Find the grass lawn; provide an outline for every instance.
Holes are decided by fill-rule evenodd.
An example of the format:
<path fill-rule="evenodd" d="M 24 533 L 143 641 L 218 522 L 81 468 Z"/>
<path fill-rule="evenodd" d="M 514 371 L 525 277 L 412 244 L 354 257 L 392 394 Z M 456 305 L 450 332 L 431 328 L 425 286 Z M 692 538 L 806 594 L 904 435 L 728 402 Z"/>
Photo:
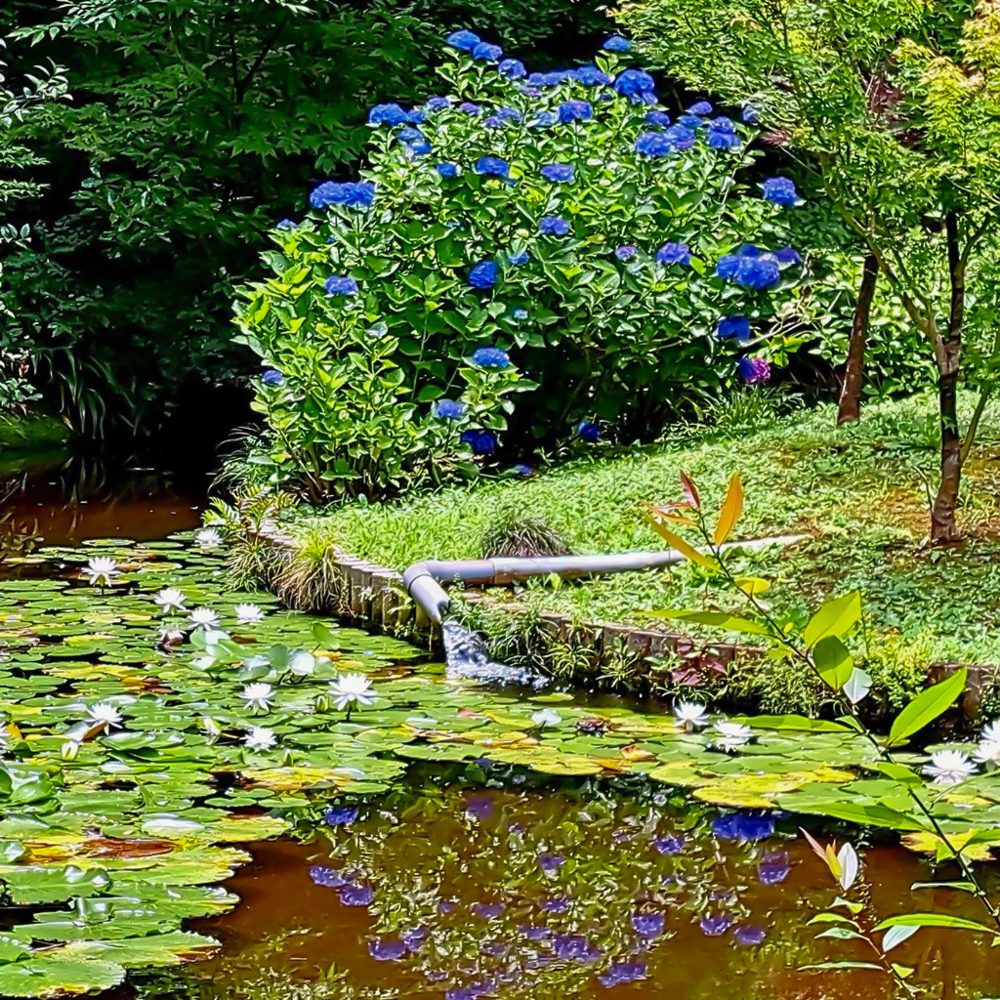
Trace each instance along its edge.
<path fill-rule="evenodd" d="M 935 482 L 937 438 L 934 400 L 924 396 L 868 407 L 859 425 L 835 429 L 833 408 L 827 406 L 767 420 L 765 426 L 699 429 L 650 448 L 625 450 L 597 447 L 585 457 L 525 480 L 501 480 L 473 489 L 453 489 L 391 504 L 347 507 L 295 523 L 292 530 L 304 540 L 304 551 L 317 554 L 330 545 L 398 570 L 423 558 L 475 558 L 483 556 L 485 534 L 496 524 L 534 517 L 556 530 L 574 552 L 587 553 L 662 548 L 663 543 L 644 521 L 644 507 L 680 499 L 679 471 L 694 477 L 707 504 L 721 503 L 728 477 L 737 470 L 742 474 L 748 501 L 735 538 L 801 532 L 812 538 L 793 547 L 740 558 L 742 568 L 773 581 L 766 599 L 780 613 L 804 617 L 827 596 L 851 590 L 863 592 L 871 655 L 920 666 L 937 661 L 1000 662 L 1000 407 L 990 406 L 984 419 L 980 444 L 968 463 L 960 520 L 969 540 L 953 550 L 926 547 L 929 493 Z M 594 621 L 638 622 L 656 628 L 644 613 L 663 608 L 736 608 L 739 600 L 714 588 L 695 567 L 686 565 L 659 572 L 634 573 L 577 583 L 532 582 L 518 597 L 533 607 L 561 611 Z"/>

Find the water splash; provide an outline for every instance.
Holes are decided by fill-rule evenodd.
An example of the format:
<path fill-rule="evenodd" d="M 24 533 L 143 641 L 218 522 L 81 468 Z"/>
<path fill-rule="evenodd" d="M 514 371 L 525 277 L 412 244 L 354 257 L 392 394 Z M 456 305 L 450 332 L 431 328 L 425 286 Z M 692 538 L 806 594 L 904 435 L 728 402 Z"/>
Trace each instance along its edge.
<path fill-rule="evenodd" d="M 481 682 L 529 686 L 535 688 L 544 687 L 550 679 L 526 667 L 518 667 L 496 662 L 491 658 L 485 641 L 476 633 L 465 627 L 455 620 L 448 618 L 442 624 L 442 632 L 448 676 L 469 679 Z"/>

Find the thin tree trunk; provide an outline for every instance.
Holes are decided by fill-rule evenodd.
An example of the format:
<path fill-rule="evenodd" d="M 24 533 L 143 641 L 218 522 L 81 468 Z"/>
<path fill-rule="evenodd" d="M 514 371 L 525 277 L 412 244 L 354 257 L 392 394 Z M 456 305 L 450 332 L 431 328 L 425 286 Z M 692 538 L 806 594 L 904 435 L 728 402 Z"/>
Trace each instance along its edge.
<path fill-rule="evenodd" d="M 865 257 L 861 284 L 853 318 L 848 351 L 839 401 L 837 425 L 858 421 L 860 417 L 861 392 L 863 384 L 865 352 L 871 309 L 876 287 L 879 269 L 878 259 L 870 253 Z"/>
<path fill-rule="evenodd" d="M 955 516 L 960 489 L 963 458 L 962 439 L 959 432 L 957 412 L 957 396 L 965 291 L 965 266 L 959 248 L 957 215 L 954 210 L 946 215 L 946 231 L 951 292 L 951 304 L 947 334 L 938 341 L 936 354 L 939 371 L 939 400 L 941 431 L 941 482 L 931 515 L 931 538 L 933 542 L 946 543 L 960 540 Z"/>

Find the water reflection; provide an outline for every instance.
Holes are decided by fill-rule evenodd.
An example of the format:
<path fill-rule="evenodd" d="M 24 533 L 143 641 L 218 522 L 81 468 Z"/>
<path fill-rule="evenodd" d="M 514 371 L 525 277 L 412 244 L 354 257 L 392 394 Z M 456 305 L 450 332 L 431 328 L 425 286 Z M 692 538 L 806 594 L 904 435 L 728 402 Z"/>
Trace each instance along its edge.
<path fill-rule="evenodd" d="M 227 946 L 209 972 L 216 985 L 240 981 L 265 960 L 307 978 L 333 966 L 345 975 L 343 996 L 421 996 L 454 999 L 667 997 L 690 1000 L 728 995 L 761 1000 L 894 997 L 892 984 L 879 974 L 855 971 L 801 972 L 803 964 L 868 959 L 860 942 L 815 937 L 825 928 L 805 923 L 837 896 L 825 868 L 796 835 L 794 824 L 769 815 L 715 813 L 631 786 L 626 796 L 599 791 L 473 790 L 429 786 L 420 795 L 396 793 L 356 812 L 327 811 L 322 838 L 305 847 L 285 842 L 258 846 L 255 863 L 231 882 L 245 902 L 237 911 L 203 926 Z M 924 983 L 945 982 L 928 996 L 977 998 L 998 993 L 1000 969 L 970 935 L 924 929 L 893 953 Z M 918 859 L 895 848 L 871 848 L 865 855 L 866 870 L 877 874 L 877 885 L 864 888 L 884 916 L 906 909 L 934 908 L 976 915 L 966 896 L 936 889 L 937 900 L 911 891 L 910 884 L 929 875 Z"/>

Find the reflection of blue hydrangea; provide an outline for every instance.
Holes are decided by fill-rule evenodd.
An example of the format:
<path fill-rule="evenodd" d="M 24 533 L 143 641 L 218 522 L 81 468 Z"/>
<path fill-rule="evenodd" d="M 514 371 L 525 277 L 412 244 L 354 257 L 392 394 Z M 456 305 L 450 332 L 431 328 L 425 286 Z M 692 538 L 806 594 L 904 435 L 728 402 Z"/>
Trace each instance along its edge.
<path fill-rule="evenodd" d="M 640 912 L 633 915 L 631 923 L 636 933 L 643 937 L 656 937 L 662 935 L 665 929 L 665 915 L 658 912 Z"/>
<path fill-rule="evenodd" d="M 802 263 L 802 259 L 799 253 L 793 247 L 785 247 L 776 250 L 773 255 L 781 265 L 797 265 Z"/>
<path fill-rule="evenodd" d="M 318 886 L 330 888 L 340 888 L 346 885 L 347 881 L 341 873 L 334 867 L 316 865 L 310 867 L 309 874 L 311 881 Z"/>
<path fill-rule="evenodd" d="M 635 150 L 638 154 L 655 158 L 669 156 L 674 150 L 671 141 L 663 132 L 644 132 L 638 136 L 635 145 Z"/>
<path fill-rule="evenodd" d="M 611 77 L 606 73 L 593 66 L 589 65 L 579 67 L 571 71 L 574 79 L 585 86 L 598 86 L 609 85 L 613 82 Z"/>
<path fill-rule="evenodd" d="M 284 376 L 280 371 L 273 369 L 269 369 L 264 371 L 261 377 L 263 384 L 270 386 L 281 386 L 284 382 Z"/>
<path fill-rule="evenodd" d="M 441 177 L 446 178 L 452 178 L 458 175 L 458 168 L 456 164 L 451 162 L 443 162 L 436 165 L 436 170 Z"/>
<path fill-rule="evenodd" d="M 530 252 L 527 250 L 523 250 L 518 253 L 508 255 L 508 263 L 514 266 L 522 266 L 528 263 L 530 259 Z"/>
<path fill-rule="evenodd" d="M 565 236 L 570 232 L 570 223 L 565 219 L 559 216 L 551 215 L 543 217 L 540 222 L 539 231 L 542 235 Z"/>
<path fill-rule="evenodd" d="M 699 101 L 690 106 L 687 110 L 690 114 L 704 116 L 711 114 L 713 111 L 713 105 L 707 101 Z"/>
<path fill-rule="evenodd" d="M 464 30 L 460 30 L 449 35 L 446 40 L 446 44 L 459 50 L 471 52 L 481 41 L 480 37 L 471 31 Z"/>
<path fill-rule="evenodd" d="M 732 933 L 735 941 L 739 944 L 745 946 L 756 946 L 762 944 L 767 936 L 767 931 L 766 927 L 760 924 L 744 924 L 734 928 Z"/>
<path fill-rule="evenodd" d="M 339 894 L 340 903 L 345 906 L 351 906 L 366 907 L 374 901 L 375 895 L 374 889 L 370 886 L 364 885 L 346 885 Z"/>
<path fill-rule="evenodd" d="M 719 339 L 747 339 L 750 334 L 750 323 L 746 316 L 739 315 L 721 317 L 717 322 L 716 333 Z"/>
<path fill-rule="evenodd" d="M 558 107 L 558 117 L 560 122 L 567 123 L 578 120 L 590 120 L 593 116 L 593 110 L 591 104 L 586 101 L 576 99 L 572 99 L 561 103 Z"/>
<path fill-rule="evenodd" d="M 772 836 L 775 830 L 775 819 L 771 815 L 749 812 L 740 812 L 716 817 L 712 822 L 713 833 L 719 840 L 735 840 L 741 842 L 749 842 L 762 840 Z"/>
<path fill-rule="evenodd" d="M 499 275 L 499 268 L 493 260 L 484 260 L 475 264 L 471 269 L 468 276 L 468 281 L 471 286 L 481 289 L 490 289 L 496 285 Z"/>
<path fill-rule="evenodd" d="M 777 262 L 767 257 L 739 257 L 740 262 L 733 277 L 737 283 L 744 287 L 754 289 L 764 289 L 775 285 L 780 279 L 780 272 Z"/>
<path fill-rule="evenodd" d="M 646 113 L 646 121 L 650 124 L 661 127 L 666 127 L 671 125 L 671 119 L 668 113 L 658 110 L 652 110 Z"/>
<path fill-rule="evenodd" d="M 687 244 L 678 242 L 668 242 L 663 245 L 657 250 L 656 257 L 657 262 L 666 265 L 678 264 L 689 265 L 691 261 L 691 255 L 689 246 Z"/>
<path fill-rule="evenodd" d="M 604 987 L 611 987 L 636 982 L 646 978 L 648 970 L 647 962 L 639 960 L 631 960 L 629 961 L 616 961 L 611 963 L 606 970 L 597 975 L 598 980 Z"/>
<path fill-rule="evenodd" d="M 596 443 L 600 438 L 601 434 L 599 425 L 589 420 L 583 420 L 577 425 L 576 432 L 577 436 L 584 441 L 590 443 Z"/>
<path fill-rule="evenodd" d="M 402 940 L 394 938 L 381 938 L 369 942 L 368 948 L 370 956 L 377 961 L 397 961 L 403 958 L 409 950 Z"/>
<path fill-rule="evenodd" d="M 526 76 L 526 70 L 524 65 L 521 61 L 510 58 L 500 62 L 498 66 L 498 71 L 502 74 L 512 79 L 519 79 Z"/>
<path fill-rule="evenodd" d="M 395 126 L 407 122 L 408 118 L 407 113 L 402 107 L 395 103 L 374 105 L 369 111 L 368 122 L 372 124 L 384 124 Z"/>
<path fill-rule="evenodd" d="M 549 164 L 542 167 L 540 173 L 543 178 L 554 183 L 567 182 L 572 182 L 574 178 L 574 168 L 572 164 Z"/>
<path fill-rule="evenodd" d="M 793 206 L 797 203 L 798 197 L 794 183 L 790 178 L 784 177 L 767 178 L 761 185 L 763 198 L 777 205 L 784 206 Z"/>
<path fill-rule="evenodd" d="M 494 347 L 482 347 L 475 350 L 471 356 L 472 363 L 479 367 L 488 369 L 499 370 L 504 369 L 510 366 L 510 360 L 508 355 L 504 350 Z"/>
<path fill-rule="evenodd" d="M 606 39 L 602 46 L 603 49 L 613 52 L 628 52 L 631 48 L 631 43 L 626 39 L 618 35 L 613 35 Z"/>
<path fill-rule="evenodd" d="M 455 420 L 459 419 L 464 415 L 465 409 L 465 405 L 457 401 L 446 399 L 441 399 L 435 403 L 433 412 L 437 418 L 445 420 Z"/>
<path fill-rule="evenodd" d="M 624 245 L 617 248 L 614 252 L 617 259 L 621 261 L 628 261 L 633 259 L 638 253 L 637 247 L 630 245 Z"/>
<path fill-rule="evenodd" d="M 332 275 L 326 279 L 325 288 L 328 295 L 333 296 L 348 296 L 358 293 L 358 285 L 356 281 L 353 277 Z"/>
<path fill-rule="evenodd" d="M 324 812 L 323 817 L 325 823 L 332 827 L 351 824 L 357 820 L 359 813 L 359 808 L 351 806 L 331 806 Z"/>
<path fill-rule="evenodd" d="M 286 218 L 281 220 L 276 224 L 276 228 L 280 230 L 292 230 L 297 229 L 298 223 L 290 218 Z"/>
<path fill-rule="evenodd" d="M 627 69 L 619 73 L 614 82 L 614 88 L 617 93 L 629 99 L 631 103 L 655 103 L 654 82 L 652 76 L 644 71 L 636 69 Z"/>
<path fill-rule="evenodd" d="M 791 863 L 789 853 L 782 851 L 777 852 L 769 852 L 762 857 L 757 868 L 758 881 L 764 885 L 772 885 L 781 883 L 787 878 L 791 870 Z"/>
<path fill-rule="evenodd" d="M 501 47 L 499 46 L 484 42 L 479 42 L 471 51 L 472 58 L 476 60 L 495 62 L 501 59 L 503 53 Z"/>
<path fill-rule="evenodd" d="M 495 434 L 491 431 L 483 431 L 469 430 L 462 433 L 460 440 L 464 444 L 468 445 L 475 455 L 488 455 L 495 451 L 497 443 Z"/>
<path fill-rule="evenodd" d="M 671 856 L 679 853 L 684 847 L 686 843 L 686 839 L 683 835 L 675 836 L 668 836 L 658 838 L 653 841 L 653 845 L 657 852 L 663 855 Z"/>
<path fill-rule="evenodd" d="M 509 178 L 509 164 L 501 158 L 490 156 L 483 156 L 476 162 L 475 169 L 477 173 L 505 178 Z"/>
<path fill-rule="evenodd" d="M 705 914 L 698 923 L 703 933 L 707 936 L 716 937 L 724 933 L 733 923 L 732 917 L 726 914 Z"/>

